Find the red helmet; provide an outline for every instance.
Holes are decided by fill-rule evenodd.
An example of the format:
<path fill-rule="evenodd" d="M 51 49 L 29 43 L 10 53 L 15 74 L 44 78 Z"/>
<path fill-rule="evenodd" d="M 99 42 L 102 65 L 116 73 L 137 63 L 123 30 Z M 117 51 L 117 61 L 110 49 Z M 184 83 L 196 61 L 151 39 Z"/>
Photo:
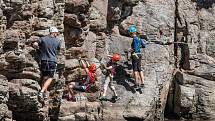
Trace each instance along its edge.
<path fill-rule="evenodd" d="M 120 59 L 120 55 L 118 54 L 114 54 L 112 57 L 112 61 L 115 62 L 119 61 Z"/>
<path fill-rule="evenodd" d="M 96 71 L 96 65 L 94 64 L 90 64 L 89 68 L 88 66 L 89 70 L 89 71 L 94 72 Z"/>

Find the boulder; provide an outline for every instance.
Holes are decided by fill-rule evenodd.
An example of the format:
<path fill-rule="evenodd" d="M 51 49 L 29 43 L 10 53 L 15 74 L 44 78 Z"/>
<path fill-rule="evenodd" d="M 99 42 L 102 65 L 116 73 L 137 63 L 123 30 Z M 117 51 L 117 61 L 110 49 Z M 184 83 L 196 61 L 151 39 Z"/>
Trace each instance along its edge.
<path fill-rule="evenodd" d="M 77 28 L 80 28 L 81 27 L 81 23 L 78 19 L 78 16 L 74 14 L 70 14 L 66 13 L 64 15 L 64 24 Z"/>
<path fill-rule="evenodd" d="M 19 87 L 24 86 L 35 90 L 38 91 L 40 90 L 40 86 L 37 81 L 29 79 L 14 79 L 9 82 L 16 84 L 20 85 L 19 86 Z"/>
<path fill-rule="evenodd" d="M 89 4 L 88 0 L 65 0 L 65 12 L 70 13 L 86 13 L 89 9 L 90 4 Z"/>
<path fill-rule="evenodd" d="M 89 14 L 90 24 L 90 30 L 94 31 L 97 30 L 97 31 L 99 30 L 103 30 L 107 27 L 107 23 L 106 19 L 107 17 L 107 11 L 108 1 L 104 0 L 95 0 L 91 3 L 91 7 L 89 8 L 90 16 Z"/>
<path fill-rule="evenodd" d="M 13 111 L 21 112 L 36 111 L 42 106 L 39 102 L 37 97 L 38 93 L 38 92 L 32 89 L 28 88 L 24 86 L 21 86 L 17 84 L 9 83 L 9 99 L 8 104 L 9 108 Z"/>
<path fill-rule="evenodd" d="M 76 68 L 80 67 L 80 65 L 79 60 L 75 59 L 69 59 L 65 61 L 65 69 L 70 70 L 76 69 Z"/>

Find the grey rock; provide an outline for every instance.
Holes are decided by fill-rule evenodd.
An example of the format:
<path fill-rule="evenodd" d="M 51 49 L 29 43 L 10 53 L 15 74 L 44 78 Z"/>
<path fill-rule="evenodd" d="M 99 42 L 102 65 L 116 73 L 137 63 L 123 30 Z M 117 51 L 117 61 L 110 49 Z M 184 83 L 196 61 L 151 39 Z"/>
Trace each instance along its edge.
<path fill-rule="evenodd" d="M 8 106 L 9 106 L 11 110 L 16 111 L 26 112 L 29 111 L 37 111 L 41 106 L 41 105 L 38 101 L 38 100 L 37 96 L 38 92 L 34 90 L 23 86 L 19 86 L 18 84 L 9 83 L 9 97 L 10 97 L 8 102 Z"/>
<path fill-rule="evenodd" d="M 69 116 L 74 117 L 70 115 L 72 115 L 77 113 L 77 112 L 81 112 L 81 110 L 85 110 L 87 114 L 87 112 L 91 113 L 89 112 L 95 112 L 98 110 L 96 109 L 100 107 L 100 106 L 99 102 L 83 102 L 85 101 L 81 102 L 81 103 L 85 103 L 87 105 L 81 105 L 80 106 L 80 102 L 68 102 L 66 101 L 65 103 L 61 105 L 61 109 L 59 115 L 61 117 Z M 81 113 L 80 113 L 81 116 L 83 114 Z M 80 115 L 78 114 L 76 114 L 78 115 Z"/>
<path fill-rule="evenodd" d="M 80 65 L 79 60 L 75 59 L 69 59 L 65 61 L 65 68 L 68 69 L 72 70 L 78 67 L 80 67 Z"/>
<path fill-rule="evenodd" d="M 11 83 L 18 84 L 20 87 L 23 86 L 33 89 L 39 91 L 40 89 L 40 87 L 37 81 L 29 79 L 14 79 L 10 81 Z"/>
<path fill-rule="evenodd" d="M 94 32 L 89 31 L 85 41 L 84 42 L 83 46 L 85 54 L 87 58 L 95 58 L 96 50 L 96 46 L 97 44 L 95 42 L 97 38 L 96 34 L 92 33 Z"/>
<path fill-rule="evenodd" d="M 118 1 L 114 0 L 110 0 L 108 4 L 109 4 L 108 9 L 107 17 L 108 21 L 112 21 L 119 20 L 121 17 L 122 10 L 120 9 L 122 9 L 122 5 L 123 3 L 117 0 Z"/>
<path fill-rule="evenodd" d="M 87 0 L 65 0 L 65 11 L 68 13 L 86 13 L 89 9 L 90 4 L 89 3 Z"/>
<path fill-rule="evenodd" d="M 141 0 L 121 0 L 124 2 L 131 5 L 135 5 Z"/>
<path fill-rule="evenodd" d="M 78 113 L 76 113 L 75 116 L 76 121 L 81 121 L 86 120 L 86 113 L 82 112 Z"/>
<path fill-rule="evenodd" d="M 70 116 L 60 117 L 59 117 L 58 121 L 76 121 L 75 118 L 75 116 L 73 115 L 68 115 Z"/>
<path fill-rule="evenodd" d="M 78 16 L 74 14 L 69 14 L 65 13 L 64 16 L 64 24 L 74 27 L 80 28 L 81 27 L 81 23 L 78 19 Z"/>
<path fill-rule="evenodd" d="M 13 73 L 15 74 L 7 73 L 6 76 L 10 79 L 30 79 L 38 81 L 40 80 L 40 75 L 37 73 L 29 71 L 24 71 L 20 73 Z"/>
<path fill-rule="evenodd" d="M 0 103 L 2 104 L 6 104 L 8 100 L 9 96 L 8 93 L 9 89 L 8 85 L 8 81 L 6 77 L 2 75 L 0 75 Z M 7 111 L 6 109 L 5 111 Z"/>
<path fill-rule="evenodd" d="M 94 30 L 92 31 L 99 30 L 103 30 L 106 28 L 107 22 L 106 20 L 107 16 L 107 11 L 108 1 L 96 0 L 95 0 L 91 3 L 91 7 L 89 8 L 90 16 L 89 14 L 90 24 L 90 30 Z"/>
<path fill-rule="evenodd" d="M 85 57 L 86 56 L 84 52 L 82 47 L 73 47 L 69 48 L 67 51 L 66 49 L 65 55 L 66 59 L 76 59 L 80 57 Z"/>
<path fill-rule="evenodd" d="M 12 121 L 12 112 L 8 110 L 8 108 L 6 104 L 0 104 L 0 119 L 8 121 L 6 120 L 11 121 Z"/>
<path fill-rule="evenodd" d="M 39 9 L 38 7 L 39 11 L 39 14 L 41 17 L 50 18 L 54 15 L 54 5 L 52 4 L 54 4 L 53 0 L 43 0 L 39 2 Z"/>
<path fill-rule="evenodd" d="M 67 48 L 76 47 L 81 47 L 83 44 L 86 37 L 86 33 L 81 29 L 76 28 L 72 28 L 68 26 L 66 27 L 65 28 L 65 33 L 66 39 L 65 37 L 66 42 L 65 40 L 66 46 Z"/>

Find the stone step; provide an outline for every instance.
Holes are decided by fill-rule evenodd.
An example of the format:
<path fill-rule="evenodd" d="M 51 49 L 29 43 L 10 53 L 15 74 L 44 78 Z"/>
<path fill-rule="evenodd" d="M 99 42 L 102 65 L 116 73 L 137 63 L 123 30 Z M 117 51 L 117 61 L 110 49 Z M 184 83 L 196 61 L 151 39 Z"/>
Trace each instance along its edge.
<path fill-rule="evenodd" d="M 98 102 L 91 102 L 83 101 L 75 102 L 71 102 L 64 100 L 63 99 L 63 103 L 61 105 L 59 115 L 61 117 L 72 115 L 73 115 L 78 112 L 97 112 L 98 108 L 100 108 L 100 103 Z"/>

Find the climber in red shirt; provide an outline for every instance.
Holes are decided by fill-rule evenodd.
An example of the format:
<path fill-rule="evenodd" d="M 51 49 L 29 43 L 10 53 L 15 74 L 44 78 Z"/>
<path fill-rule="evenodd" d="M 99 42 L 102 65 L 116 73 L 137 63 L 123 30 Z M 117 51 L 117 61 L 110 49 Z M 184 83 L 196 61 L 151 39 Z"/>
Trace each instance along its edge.
<path fill-rule="evenodd" d="M 80 61 L 84 68 L 87 74 L 86 80 L 85 78 L 83 81 L 79 82 L 73 82 L 69 83 L 68 87 L 69 91 L 68 98 L 67 96 L 67 100 L 74 100 L 74 94 L 73 90 L 75 90 L 83 92 L 91 92 L 91 88 L 96 87 L 96 83 L 95 85 L 96 80 L 98 80 L 96 73 L 96 65 L 94 64 L 90 64 L 88 68 L 87 65 L 83 62 L 85 61 L 81 60 Z"/>

